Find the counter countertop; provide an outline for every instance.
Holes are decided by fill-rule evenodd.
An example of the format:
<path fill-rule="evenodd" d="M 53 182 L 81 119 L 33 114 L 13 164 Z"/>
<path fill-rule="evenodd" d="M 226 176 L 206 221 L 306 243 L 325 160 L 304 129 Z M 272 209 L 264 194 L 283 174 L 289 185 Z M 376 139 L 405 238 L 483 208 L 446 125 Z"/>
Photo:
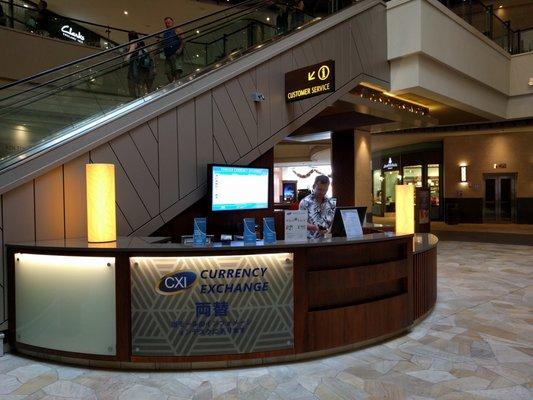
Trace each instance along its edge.
<path fill-rule="evenodd" d="M 104 243 L 88 243 L 86 238 L 80 238 L 61 240 L 51 240 L 6 244 L 12 248 L 26 248 L 31 247 L 41 250 L 60 250 L 105 252 L 109 251 L 116 252 L 179 252 L 193 252 L 204 251 L 209 253 L 223 250 L 244 249 L 248 250 L 255 249 L 263 249 L 268 250 L 307 247 L 315 247 L 377 242 L 393 240 L 399 238 L 407 238 L 413 236 L 409 234 L 397 234 L 390 232 L 374 233 L 352 238 L 339 237 L 324 239 L 313 239 L 300 242 L 293 242 L 281 240 L 270 244 L 264 244 L 262 240 L 253 245 L 246 245 L 241 241 L 234 241 L 227 245 L 219 243 L 203 246 L 196 246 L 191 244 L 163 243 L 170 238 L 160 237 L 118 237 L 116 242 Z M 422 233 L 413 235 L 414 253 L 425 251 L 437 245 L 439 239 L 433 234 Z"/>

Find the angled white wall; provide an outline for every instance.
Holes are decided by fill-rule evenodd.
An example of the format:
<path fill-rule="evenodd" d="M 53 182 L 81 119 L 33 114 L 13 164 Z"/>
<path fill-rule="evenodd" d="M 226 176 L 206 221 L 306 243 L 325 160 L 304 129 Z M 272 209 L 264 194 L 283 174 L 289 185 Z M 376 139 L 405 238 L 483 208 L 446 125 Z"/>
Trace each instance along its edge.
<path fill-rule="evenodd" d="M 414 93 L 490 119 L 520 118 L 533 116 L 533 87 L 527 85 L 528 73 L 533 78 L 533 53 L 512 56 L 451 11 L 435 0 L 394 0 L 387 3 L 387 39 L 388 57 L 391 67 L 391 90 L 396 93 Z"/>

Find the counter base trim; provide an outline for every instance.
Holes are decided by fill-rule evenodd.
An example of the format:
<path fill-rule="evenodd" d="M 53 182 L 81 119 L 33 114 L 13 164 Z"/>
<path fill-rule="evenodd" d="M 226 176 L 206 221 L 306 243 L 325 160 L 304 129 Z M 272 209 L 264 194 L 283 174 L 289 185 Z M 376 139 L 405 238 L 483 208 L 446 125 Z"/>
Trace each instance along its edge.
<path fill-rule="evenodd" d="M 198 370 L 222 368 L 233 368 L 284 363 L 315 359 L 352 351 L 392 339 L 401 335 L 411 329 L 403 329 L 396 332 L 394 332 L 354 344 L 335 348 L 304 353 L 298 354 L 290 354 L 278 356 L 262 358 L 209 361 L 183 362 L 145 362 L 137 361 L 127 362 L 100 360 L 95 360 L 57 355 L 22 347 L 15 350 L 16 353 L 26 356 L 68 364 L 82 366 L 97 368 L 104 368 L 128 370 Z"/>

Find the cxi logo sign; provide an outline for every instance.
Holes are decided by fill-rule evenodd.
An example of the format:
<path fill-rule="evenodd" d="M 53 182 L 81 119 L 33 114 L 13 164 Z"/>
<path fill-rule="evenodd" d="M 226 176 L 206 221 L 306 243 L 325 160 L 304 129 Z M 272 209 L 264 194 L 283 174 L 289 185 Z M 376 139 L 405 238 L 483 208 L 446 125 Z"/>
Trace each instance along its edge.
<path fill-rule="evenodd" d="M 164 276 L 160 279 L 159 283 L 156 288 L 157 292 L 163 295 L 171 295 L 180 293 L 180 292 L 193 286 L 197 279 L 197 277 L 195 273 L 191 271 L 185 271 L 183 272 L 174 272 L 170 274 Z"/>

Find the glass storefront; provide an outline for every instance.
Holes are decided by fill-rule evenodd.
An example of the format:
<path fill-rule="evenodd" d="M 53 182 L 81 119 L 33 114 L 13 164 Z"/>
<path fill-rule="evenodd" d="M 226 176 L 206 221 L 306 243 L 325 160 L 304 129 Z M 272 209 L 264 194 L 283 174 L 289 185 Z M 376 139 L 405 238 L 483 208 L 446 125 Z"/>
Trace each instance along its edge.
<path fill-rule="evenodd" d="M 423 176 L 422 165 L 415 165 L 411 166 L 403 166 L 403 184 L 412 185 L 416 187 L 423 187 Z"/>
<path fill-rule="evenodd" d="M 440 164 L 429 164 L 427 167 L 427 184 L 430 189 L 431 214 L 431 218 L 435 219 L 439 217 L 440 203 Z"/>
<path fill-rule="evenodd" d="M 373 202 L 372 213 L 377 216 L 393 216 L 386 214 L 395 212 L 395 186 L 398 184 L 412 185 L 419 188 L 429 188 L 431 207 L 430 214 L 432 220 L 438 220 L 442 218 L 442 201 L 441 197 L 442 193 L 441 187 L 442 181 L 442 162 L 441 149 L 419 152 L 394 153 L 391 155 L 381 153 L 373 159 L 373 164 L 382 168 L 372 170 L 373 194 Z"/>

